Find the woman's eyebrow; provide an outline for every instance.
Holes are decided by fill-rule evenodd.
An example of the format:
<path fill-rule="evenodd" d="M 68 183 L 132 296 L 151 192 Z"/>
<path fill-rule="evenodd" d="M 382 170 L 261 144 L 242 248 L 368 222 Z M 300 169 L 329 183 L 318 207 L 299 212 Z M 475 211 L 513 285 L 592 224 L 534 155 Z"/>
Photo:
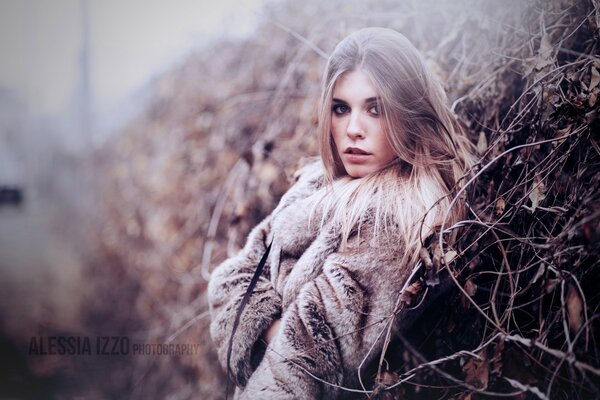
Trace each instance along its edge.
<path fill-rule="evenodd" d="M 364 100 L 364 103 L 368 103 L 375 102 L 379 101 L 381 99 L 378 97 L 369 97 Z M 338 103 L 342 103 L 346 104 L 348 103 L 344 100 L 336 98 L 332 98 L 332 101 Z"/>

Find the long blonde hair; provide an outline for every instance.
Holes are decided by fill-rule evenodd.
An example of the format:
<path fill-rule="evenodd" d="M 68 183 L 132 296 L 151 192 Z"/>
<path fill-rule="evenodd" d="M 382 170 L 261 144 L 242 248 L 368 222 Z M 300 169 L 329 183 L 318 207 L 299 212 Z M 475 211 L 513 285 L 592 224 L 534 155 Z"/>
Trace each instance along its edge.
<path fill-rule="evenodd" d="M 403 262 L 416 262 L 418 250 L 426 237 L 433 232 L 450 206 L 452 194 L 457 192 L 464 177 L 474 164 L 473 148 L 447 105 L 446 95 L 441 85 L 428 69 L 420 53 L 407 38 L 394 30 L 383 28 L 365 28 L 350 34 L 337 45 L 328 60 L 323 77 L 319 111 L 318 130 L 321 156 L 325 169 L 325 186 L 316 195 L 322 216 L 321 223 L 330 218 L 341 228 L 343 246 L 354 229 L 360 225 L 366 213 L 373 213 L 376 235 L 388 229 L 396 229 L 404 239 L 408 252 Z M 346 174 L 331 133 L 332 95 L 337 80 L 344 74 L 358 69 L 368 75 L 379 94 L 385 134 L 399 161 L 360 179 L 353 179 Z M 450 226 L 464 217 L 464 204 L 460 202 L 451 210 L 444 226 Z"/>

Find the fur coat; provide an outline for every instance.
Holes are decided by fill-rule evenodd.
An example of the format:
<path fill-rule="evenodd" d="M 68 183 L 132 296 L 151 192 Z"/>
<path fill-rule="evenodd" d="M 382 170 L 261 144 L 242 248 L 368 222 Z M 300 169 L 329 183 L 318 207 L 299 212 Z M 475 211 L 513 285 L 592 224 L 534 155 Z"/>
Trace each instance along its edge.
<path fill-rule="evenodd" d="M 236 387 L 235 399 L 333 399 L 358 395 L 339 387 L 361 389 L 361 381 L 366 380 L 365 367 L 378 358 L 389 328 L 394 335 L 407 312 L 402 304 L 397 305 L 399 294 L 411 271 L 398 263 L 405 249 L 402 238 L 392 233 L 377 242 L 369 233 L 373 223 L 371 215 L 365 216 L 359 235 L 352 233 L 346 247 L 341 249 L 339 230 L 329 224 L 320 229 L 318 222 L 309 225 L 307 217 L 311 208 L 310 195 L 323 185 L 323 165 L 319 160 L 300 169 L 294 184 L 284 195 L 276 209 L 250 232 L 245 247 L 235 256 L 223 262 L 212 273 L 208 287 L 208 295 L 211 317 L 210 333 L 216 346 L 220 364 L 227 370 L 227 352 L 232 329 L 238 308 L 261 258 L 272 238 L 273 242 L 268 260 L 240 320 L 233 342 L 230 363 Z M 277 319 L 281 319 L 279 330 L 268 345 L 262 344 L 261 335 Z"/>

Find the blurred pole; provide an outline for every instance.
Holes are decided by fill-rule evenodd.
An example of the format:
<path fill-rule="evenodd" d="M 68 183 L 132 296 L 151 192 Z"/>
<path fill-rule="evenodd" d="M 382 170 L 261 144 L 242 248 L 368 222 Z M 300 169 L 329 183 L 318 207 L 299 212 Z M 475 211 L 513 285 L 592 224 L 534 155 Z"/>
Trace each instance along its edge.
<path fill-rule="evenodd" d="M 81 6 L 81 14 L 82 22 L 81 26 L 82 30 L 82 39 L 79 63 L 80 63 L 80 76 L 79 89 L 78 124 L 79 134 L 82 136 L 81 141 L 88 148 L 91 144 L 92 133 L 91 100 L 90 69 L 90 45 L 89 22 L 89 17 L 88 0 L 80 0 Z"/>

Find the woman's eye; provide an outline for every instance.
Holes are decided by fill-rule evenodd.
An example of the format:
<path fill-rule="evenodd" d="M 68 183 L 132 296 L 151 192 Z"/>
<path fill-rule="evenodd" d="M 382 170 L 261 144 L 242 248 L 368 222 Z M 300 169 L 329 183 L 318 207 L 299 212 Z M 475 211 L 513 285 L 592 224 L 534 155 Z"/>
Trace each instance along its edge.
<path fill-rule="evenodd" d="M 379 107 L 376 103 L 369 108 L 368 112 L 374 115 L 380 115 L 380 112 Z"/>
<path fill-rule="evenodd" d="M 347 105 L 339 104 L 335 104 L 332 109 L 335 114 L 340 115 L 341 115 L 349 111 L 349 107 L 345 106 Z"/>

